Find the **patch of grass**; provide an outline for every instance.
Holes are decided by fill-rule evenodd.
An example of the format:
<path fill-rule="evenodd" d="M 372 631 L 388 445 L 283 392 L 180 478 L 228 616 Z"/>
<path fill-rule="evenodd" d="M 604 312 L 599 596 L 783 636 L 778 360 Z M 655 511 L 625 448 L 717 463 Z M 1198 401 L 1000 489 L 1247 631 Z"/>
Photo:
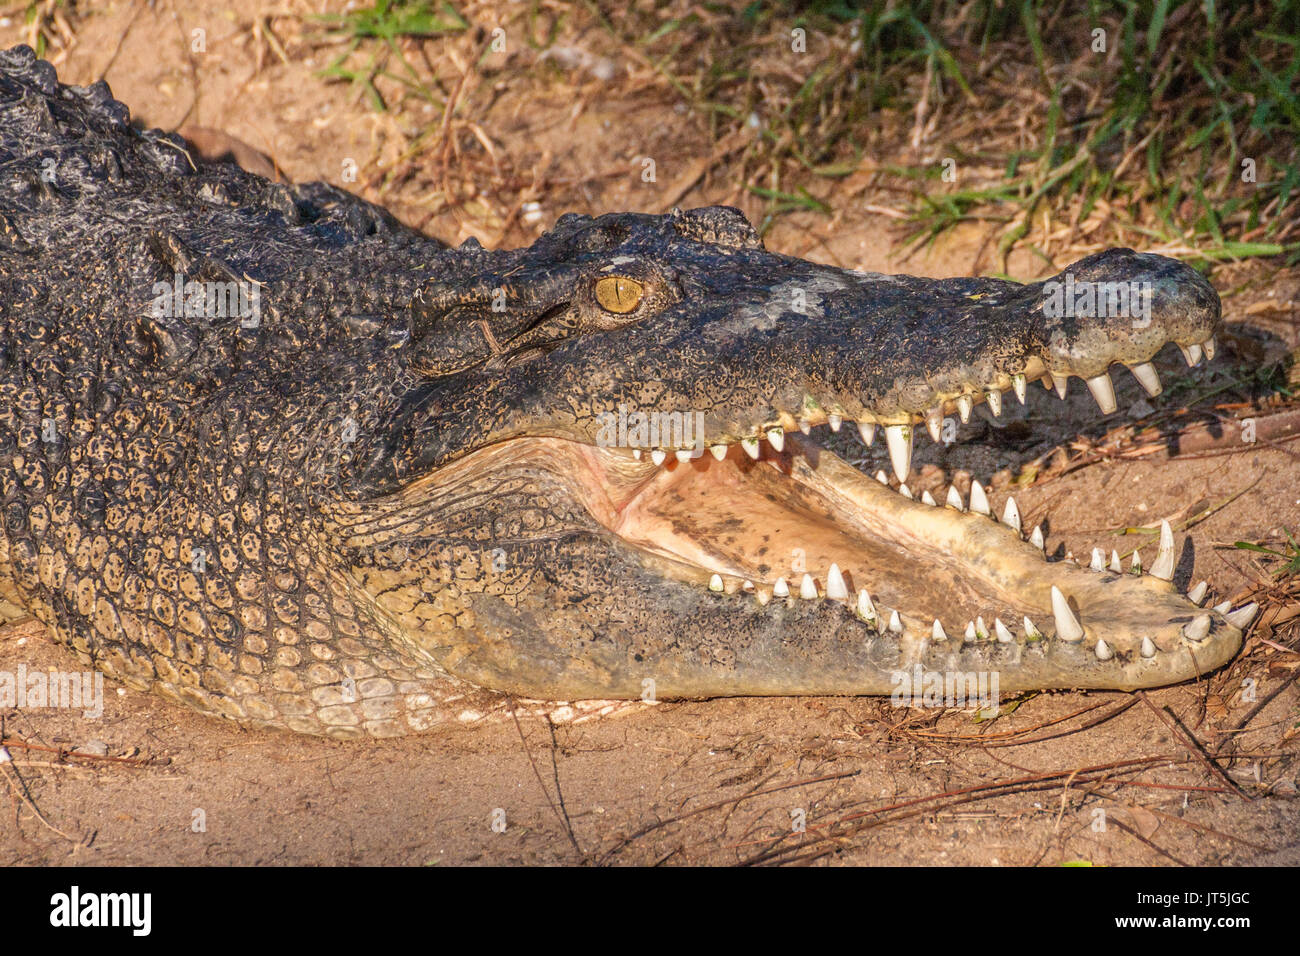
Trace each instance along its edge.
<path fill-rule="evenodd" d="M 1281 551 L 1266 547 L 1252 542 L 1238 541 L 1233 544 L 1235 548 L 1264 554 L 1282 560 L 1282 564 L 1272 570 L 1272 574 L 1277 577 L 1300 575 L 1300 547 L 1290 529 L 1282 528 L 1287 543 Z"/>

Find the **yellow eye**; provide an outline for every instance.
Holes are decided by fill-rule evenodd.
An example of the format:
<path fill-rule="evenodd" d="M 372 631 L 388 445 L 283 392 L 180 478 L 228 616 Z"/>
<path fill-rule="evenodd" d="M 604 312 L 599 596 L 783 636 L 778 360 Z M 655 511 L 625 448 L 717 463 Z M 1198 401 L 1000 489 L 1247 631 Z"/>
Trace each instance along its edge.
<path fill-rule="evenodd" d="M 595 287 L 595 296 L 600 306 L 611 313 L 625 314 L 634 310 L 641 301 L 644 291 L 643 285 L 632 279 L 619 276 L 605 276 L 598 280 Z"/>

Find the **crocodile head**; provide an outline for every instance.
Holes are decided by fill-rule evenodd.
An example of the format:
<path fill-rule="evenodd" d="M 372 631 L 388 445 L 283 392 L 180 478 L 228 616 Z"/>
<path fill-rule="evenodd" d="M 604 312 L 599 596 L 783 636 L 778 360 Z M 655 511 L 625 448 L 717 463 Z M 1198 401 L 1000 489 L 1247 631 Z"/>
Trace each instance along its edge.
<path fill-rule="evenodd" d="M 997 672 L 1001 688 L 1137 688 L 1184 680 L 1223 664 L 1240 648 L 1242 616 L 1202 609 L 1172 584 L 1175 552 L 1167 526 L 1147 572 L 1045 559 L 1040 535 L 1022 527 L 1013 499 L 994 509 L 984 489 L 917 501 L 906 487 L 914 434 L 940 436 L 945 416 L 966 418 L 978 402 L 994 413 L 1038 378 L 1064 394 L 1070 376 L 1083 378 L 1105 412 L 1115 409 L 1109 366 L 1126 364 L 1153 395 L 1161 387 L 1149 359 L 1170 340 L 1194 360 L 1211 345 L 1220 313 L 1218 297 L 1197 271 L 1166 258 L 1114 249 L 1080 261 L 1055 280 L 1024 285 L 993 279 L 925 279 L 841 270 L 766 251 L 749 223 L 735 210 L 716 207 L 669 215 L 567 216 L 529 249 L 498 253 L 477 251 L 472 278 L 427 283 L 417 296 L 405 369 L 410 386 L 370 415 L 346 464 L 347 511 L 340 540 L 360 584 L 397 628 L 449 670 L 480 684 L 546 698 L 637 696 L 651 679 L 659 696 L 890 693 L 917 664 L 930 671 Z M 812 426 L 852 424 L 868 442 L 882 434 L 901 487 L 865 475 L 807 436 Z"/>

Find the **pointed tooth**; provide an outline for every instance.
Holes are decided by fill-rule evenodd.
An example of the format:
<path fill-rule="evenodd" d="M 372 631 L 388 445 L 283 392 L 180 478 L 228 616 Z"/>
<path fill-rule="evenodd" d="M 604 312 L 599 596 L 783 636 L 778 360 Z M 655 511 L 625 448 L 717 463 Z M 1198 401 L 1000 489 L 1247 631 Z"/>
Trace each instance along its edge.
<path fill-rule="evenodd" d="M 905 482 L 900 484 L 898 491 L 903 497 L 910 499 L 914 499 L 911 491 Z"/>
<path fill-rule="evenodd" d="M 766 606 L 771 600 L 772 594 L 765 589 L 760 588 L 755 591 L 756 598 L 760 606 Z"/>
<path fill-rule="evenodd" d="M 964 633 L 964 641 L 969 642 L 974 642 L 976 639 L 976 631 L 974 621 L 968 621 Z"/>
<path fill-rule="evenodd" d="M 1017 373 L 1012 376 L 1012 384 L 1013 390 L 1020 404 L 1023 405 L 1026 403 L 1026 396 L 1027 380 L 1025 374 L 1021 373 Z"/>
<path fill-rule="evenodd" d="M 687 449 L 681 449 L 674 452 L 676 459 L 680 462 L 686 462 L 691 460 L 695 455 L 694 451 Z"/>
<path fill-rule="evenodd" d="M 928 490 L 923 491 L 920 499 L 922 503 L 931 506 L 937 506 L 937 502 Z"/>
<path fill-rule="evenodd" d="M 719 574 L 714 573 L 711 577 L 709 581 L 708 587 L 710 591 L 719 592 L 723 591 L 724 587 L 722 579 Z"/>
<path fill-rule="evenodd" d="M 828 414 L 828 423 L 832 432 L 838 432 L 842 425 L 842 416 L 835 414 Z"/>
<path fill-rule="evenodd" d="M 1202 353 L 1201 346 L 1195 344 L 1190 346 L 1184 347 L 1180 345 L 1179 347 L 1189 367 L 1194 367 L 1201 361 Z"/>
<path fill-rule="evenodd" d="M 742 584 L 742 590 L 747 592 L 751 592 L 755 590 L 755 586 L 753 581 L 749 580 L 744 580 Z"/>
<path fill-rule="evenodd" d="M 1071 643 L 1078 642 L 1084 635 L 1081 625 L 1070 608 L 1066 599 L 1057 586 L 1053 585 L 1051 589 L 1051 601 L 1056 630 L 1056 636 L 1060 639 Z"/>
<path fill-rule="evenodd" d="M 940 408 L 935 408 L 926 413 L 926 423 L 927 429 L 932 440 L 937 443 L 941 440 L 942 432 L 942 412 Z"/>
<path fill-rule="evenodd" d="M 847 600 L 849 596 L 846 584 L 840 570 L 836 564 L 832 563 L 827 574 L 826 593 L 827 598 L 834 600 Z"/>
<path fill-rule="evenodd" d="M 716 444 L 710 446 L 710 452 L 715 459 L 716 460 L 720 461 L 724 460 L 728 452 L 728 447 L 724 444 Z"/>
<path fill-rule="evenodd" d="M 889 453 L 894 472 L 900 481 L 905 481 L 910 471 L 910 464 L 912 453 L 912 427 L 908 425 L 888 425 L 885 430 Z"/>
<path fill-rule="evenodd" d="M 935 619 L 933 623 L 931 637 L 932 641 L 937 642 L 947 642 L 947 635 L 939 620 Z"/>
<path fill-rule="evenodd" d="M 1208 583 L 1204 580 L 1200 582 L 1188 592 L 1188 599 L 1193 603 L 1199 606 L 1204 602 L 1208 589 Z"/>
<path fill-rule="evenodd" d="M 975 623 L 975 633 L 978 640 L 987 640 L 989 636 L 989 632 L 982 616 L 977 616 Z"/>
<path fill-rule="evenodd" d="M 961 500 L 961 492 L 957 490 L 957 485 L 948 485 L 948 499 L 946 503 L 949 508 L 955 508 L 959 511 L 966 511 L 966 502 Z"/>
<path fill-rule="evenodd" d="M 864 444 L 869 447 L 873 444 L 876 427 L 875 423 L 862 422 L 858 422 L 857 426 L 859 434 Z"/>
<path fill-rule="evenodd" d="M 805 573 L 800 585 L 800 597 L 805 600 L 812 600 L 818 598 L 818 593 L 816 585 L 812 577 L 809 573 Z"/>
<path fill-rule="evenodd" d="M 651 451 L 651 459 L 656 466 L 662 465 L 666 459 L 666 452 L 661 449 L 655 449 Z"/>
<path fill-rule="evenodd" d="M 1152 397 L 1158 396 L 1162 391 L 1162 385 L 1156 369 L 1152 363 L 1148 362 L 1133 366 L 1129 369 L 1148 395 Z"/>
<path fill-rule="evenodd" d="M 1042 633 L 1027 615 L 1023 620 L 1026 638 L 1029 641 L 1039 640 L 1043 637 Z"/>
<path fill-rule="evenodd" d="M 1066 398 L 1068 387 L 1068 374 L 1062 373 L 1058 376 L 1053 378 L 1053 385 L 1059 397 L 1063 400 Z"/>
<path fill-rule="evenodd" d="M 970 496 L 970 511 L 987 516 L 991 516 L 991 508 L 985 491 L 981 484 L 976 480 L 972 480 Z"/>
<path fill-rule="evenodd" d="M 632 454 L 634 458 L 638 461 L 642 459 L 642 450 L 638 448 L 639 449 L 633 449 Z"/>
<path fill-rule="evenodd" d="M 1166 519 L 1161 521 L 1159 549 L 1157 557 L 1150 570 L 1150 574 L 1165 581 L 1172 580 L 1175 567 L 1174 545 L 1172 531 Z"/>
<path fill-rule="evenodd" d="M 1205 356 L 1207 360 L 1214 360 L 1217 349 L 1217 344 L 1215 338 L 1211 335 L 1202 345 Z"/>
<path fill-rule="evenodd" d="M 1232 609 L 1231 601 L 1225 601 L 1214 606 L 1213 610 L 1221 615 L 1225 615 Z"/>
<path fill-rule="evenodd" d="M 1134 551 L 1131 558 L 1130 569 L 1130 573 L 1136 576 L 1140 576 L 1142 572 L 1142 567 L 1139 553 Z"/>
<path fill-rule="evenodd" d="M 777 452 L 783 451 L 784 439 L 784 430 L 778 426 L 767 431 L 766 435 L 768 441 Z"/>
<path fill-rule="evenodd" d="M 887 486 L 889 482 L 886 473 L 882 470 L 878 470 L 874 476 L 877 481 L 883 485 Z"/>
<path fill-rule="evenodd" d="M 889 631 L 898 634 L 903 634 L 903 628 L 900 617 L 897 610 L 892 610 L 890 616 L 888 627 Z"/>
<path fill-rule="evenodd" d="M 758 438 L 751 437 L 742 439 L 741 444 L 744 451 L 751 459 L 758 460 L 760 453 L 760 443 Z"/>
<path fill-rule="evenodd" d="M 968 423 L 973 409 L 973 401 L 971 395 L 963 394 L 956 398 L 956 403 L 960 419 L 964 423 Z"/>
<path fill-rule="evenodd" d="M 1018 533 L 1021 531 L 1021 519 L 1018 506 L 1013 497 L 1008 497 L 1004 507 L 1002 522 L 1010 527 Z"/>
<path fill-rule="evenodd" d="M 1045 551 L 1045 542 L 1040 524 L 1032 530 L 1030 537 L 1030 543 L 1041 551 Z"/>
<path fill-rule="evenodd" d="M 1111 414 L 1116 410 L 1117 406 L 1112 382 L 1107 371 L 1103 372 L 1092 378 L 1086 379 L 1087 386 L 1093 397 L 1099 406 L 1103 414 Z"/>
<path fill-rule="evenodd" d="M 1225 615 L 1228 622 L 1238 629 L 1244 631 L 1254 620 L 1260 609 L 1259 603 L 1252 602 Z"/>
<path fill-rule="evenodd" d="M 1099 639 L 1094 649 L 1097 659 L 1103 661 L 1109 660 L 1113 658 L 1114 654 L 1112 650 L 1109 646 L 1103 639 Z"/>
<path fill-rule="evenodd" d="M 999 643 L 1011 643 L 1014 639 L 1014 635 L 1006 625 L 999 618 L 995 618 L 994 625 L 995 634 Z"/>
<path fill-rule="evenodd" d="M 1187 639 L 1193 642 L 1200 642 L 1208 635 L 1211 623 L 1211 618 L 1209 614 L 1203 614 L 1198 616 L 1191 622 L 1185 625 L 1182 630 L 1183 636 Z"/>
<path fill-rule="evenodd" d="M 1144 636 L 1140 645 L 1140 653 L 1143 658 L 1151 658 L 1155 656 L 1157 651 L 1156 646 L 1149 637 Z"/>
<path fill-rule="evenodd" d="M 779 577 L 775 583 L 772 592 L 775 597 L 786 598 L 790 594 L 788 585 L 784 577 Z"/>
<path fill-rule="evenodd" d="M 1111 553 L 1108 569 L 1112 572 L 1118 574 L 1122 573 L 1122 566 L 1117 551 L 1113 549 Z"/>
<path fill-rule="evenodd" d="M 992 389 L 987 392 L 986 398 L 986 402 L 990 410 L 994 417 L 1000 416 L 1002 411 L 1002 399 L 1001 392 L 996 389 Z"/>
<path fill-rule="evenodd" d="M 867 590 L 864 588 L 858 591 L 856 610 L 860 618 L 869 623 L 875 624 L 878 619 L 876 610 L 871 600 Z"/>
<path fill-rule="evenodd" d="M 800 419 L 798 422 L 798 429 L 805 435 L 809 435 L 811 430 L 811 424 L 805 419 Z"/>
<path fill-rule="evenodd" d="M 1104 572 L 1105 568 L 1105 561 L 1104 554 L 1100 548 L 1094 548 L 1091 557 L 1090 570 L 1099 573 Z"/>

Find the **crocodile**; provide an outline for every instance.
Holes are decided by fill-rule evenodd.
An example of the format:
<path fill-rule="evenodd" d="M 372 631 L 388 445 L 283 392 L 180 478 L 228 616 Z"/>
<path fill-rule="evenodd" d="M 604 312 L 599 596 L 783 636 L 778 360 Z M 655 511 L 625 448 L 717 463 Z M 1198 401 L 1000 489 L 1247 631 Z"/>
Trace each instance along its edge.
<path fill-rule="evenodd" d="M 996 503 L 978 482 L 941 500 L 909 491 L 913 439 L 984 407 L 992 416 L 1036 379 L 1064 395 L 1071 377 L 1083 379 L 1106 413 L 1116 406 L 1109 366 L 1127 365 L 1151 394 L 1161 389 L 1151 358 L 1172 341 L 1193 365 L 1212 355 L 1221 306 L 1211 284 L 1185 263 L 1119 248 L 1096 253 L 1045 282 L 893 276 L 836 268 L 769 251 L 743 214 L 726 206 L 654 214 L 565 215 L 527 248 L 489 251 L 472 239 L 453 249 L 403 226 L 382 209 L 330 185 L 272 183 L 228 163 L 200 163 L 178 135 L 135 128 L 106 85 L 68 86 L 26 46 L 0 53 L 0 602 L 6 620 L 34 617 L 79 659 L 120 682 L 240 723 L 348 739 L 409 734 L 500 712 L 500 702 L 636 701 L 744 696 L 893 694 L 903 673 L 997 673 L 1001 689 L 1140 688 L 1185 681 L 1225 664 L 1239 649 L 1256 606 L 1207 608 L 1204 584 L 1185 594 L 1174 582 L 1177 548 L 1167 523 L 1154 552 L 1126 568 L 1098 553 L 1089 567 L 1045 555 L 1041 528 L 1024 529 L 1014 497 Z M 847 424 L 886 443 L 895 476 L 864 474 L 813 437 Z"/>

